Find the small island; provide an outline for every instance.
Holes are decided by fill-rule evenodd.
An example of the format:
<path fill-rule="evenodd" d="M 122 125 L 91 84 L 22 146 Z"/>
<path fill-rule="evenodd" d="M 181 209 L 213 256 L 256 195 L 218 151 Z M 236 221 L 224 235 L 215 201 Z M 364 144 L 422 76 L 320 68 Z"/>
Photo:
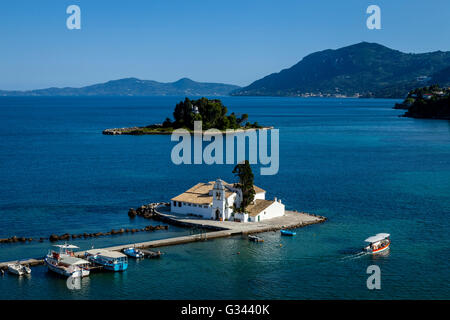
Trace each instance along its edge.
<path fill-rule="evenodd" d="M 248 114 L 243 114 L 238 117 L 234 112 L 227 116 L 228 111 L 227 107 L 222 104 L 221 100 L 217 99 L 209 99 L 203 98 L 196 100 L 191 100 L 187 98 L 176 105 L 173 114 L 174 121 L 168 118 L 161 124 L 154 124 L 143 127 L 135 127 L 121 128 L 105 129 L 102 134 L 109 135 L 132 135 L 171 134 L 174 130 L 182 128 L 187 130 L 192 133 L 194 129 L 194 121 L 202 121 L 202 126 L 203 130 L 207 130 L 213 128 L 223 131 L 230 129 L 236 130 L 267 129 L 270 127 L 262 127 L 257 122 L 251 123 L 248 120 Z"/>
<path fill-rule="evenodd" d="M 397 103 L 394 107 L 394 109 L 405 109 L 408 111 L 402 116 L 406 117 L 426 119 L 437 119 L 450 120 L 450 88 L 442 88 L 437 85 L 431 85 L 433 86 L 424 87 L 415 89 L 409 92 L 405 100 L 401 103 Z"/>

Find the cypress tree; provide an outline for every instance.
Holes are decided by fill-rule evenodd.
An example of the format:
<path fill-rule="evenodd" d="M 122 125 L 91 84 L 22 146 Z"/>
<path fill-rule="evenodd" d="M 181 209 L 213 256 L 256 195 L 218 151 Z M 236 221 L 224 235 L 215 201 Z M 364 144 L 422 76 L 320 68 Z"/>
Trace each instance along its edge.
<path fill-rule="evenodd" d="M 254 200 L 255 192 L 254 187 L 254 176 L 250 165 L 248 160 L 244 160 L 246 161 L 240 163 L 236 165 L 232 172 L 239 178 L 239 183 L 235 184 L 235 187 L 240 188 L 242 192 L 242 200 L 240 208 L 236 208 L 238 212 L 245 212 L 246 207 Z"/>

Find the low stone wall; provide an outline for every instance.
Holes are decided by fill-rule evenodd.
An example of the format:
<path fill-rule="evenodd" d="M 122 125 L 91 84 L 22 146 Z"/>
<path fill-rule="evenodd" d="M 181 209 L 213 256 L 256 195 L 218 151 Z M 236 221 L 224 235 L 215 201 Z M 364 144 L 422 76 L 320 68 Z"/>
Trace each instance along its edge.
<path fill-rule="evenodd" d="M 181 221 L 177 219 L 173 219 L 169 217 L 163 213 L 158 211 L 158 205 L 152 207 L 152 219 L 164 222 L 170 224 L 182 227 L 193 228 L 198 228 L 217 231 L 226 230 L 231 230 L 232 228 L 214 226 L 210 225 L 202 224 L 201 220 L 198 220 L 198 222 L 187 222 Z M 326 222 L 327 218 L 319 215 L 302 212 L 294 211 L 300 214 L 308 215 L 317 218 L 311 221 L 304 221 L 300 223 L 297 223 L 280 226 L 272 226 L 256 227 L 252 230 L 246 231 L 242 231 L 243 234 L 248 234 L 264 232 L 276 231 L 282 229 L 293 229 L 315 224 Z M 162 203 L 166 206 L 170 207 L 170 203 Z"/>

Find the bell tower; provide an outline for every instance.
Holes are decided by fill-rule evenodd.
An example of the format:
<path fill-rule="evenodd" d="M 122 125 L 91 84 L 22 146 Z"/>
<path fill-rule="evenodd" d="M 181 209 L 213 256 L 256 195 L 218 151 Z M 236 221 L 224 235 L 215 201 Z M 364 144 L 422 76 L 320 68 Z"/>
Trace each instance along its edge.
<path fill-rule="evenodd" d="M 215 182 L 212 192 L 213 200 L 212 210 L 213 209 L 212 215 L 213 219 L 218 220 L 224 220 L 225 218 L 225 213 L 226 199 L 225 188 L 221 179 L 217 179 Z"/>

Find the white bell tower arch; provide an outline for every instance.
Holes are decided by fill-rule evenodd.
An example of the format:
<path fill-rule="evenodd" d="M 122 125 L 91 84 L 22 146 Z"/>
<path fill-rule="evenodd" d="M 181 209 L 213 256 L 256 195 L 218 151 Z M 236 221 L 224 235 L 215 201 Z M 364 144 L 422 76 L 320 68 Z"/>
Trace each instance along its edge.
<path fill-rule="evenodd" d="M 226 197 L 225 188 L 222 180 L 218 178 L 215 182 L 212 192 L 213 198 L 212 210 L 213 208 L 212 216 L 214 220 L 225 220 Z"/>

